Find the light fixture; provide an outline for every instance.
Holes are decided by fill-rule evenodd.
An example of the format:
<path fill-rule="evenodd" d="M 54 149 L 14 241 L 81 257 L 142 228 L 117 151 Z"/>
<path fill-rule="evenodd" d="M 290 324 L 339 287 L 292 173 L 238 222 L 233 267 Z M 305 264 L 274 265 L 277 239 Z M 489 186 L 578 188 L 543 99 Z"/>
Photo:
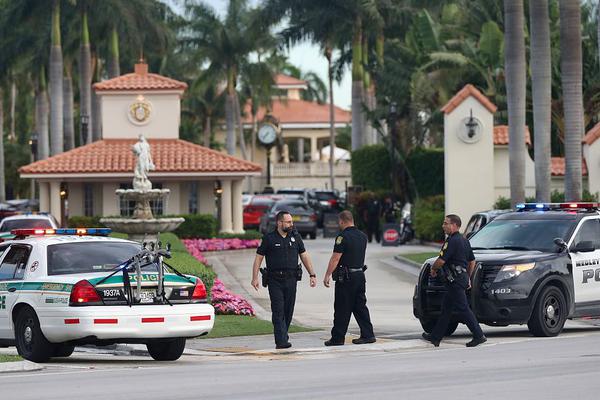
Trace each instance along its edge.
<path fill-rule="evenodd" d="M 468 130 L 467 134 L 468 138 L 472 139 L 476 134 L 476 128 L 478 125 L 474 118 L 473 119 L 472 108 L 470 111 L 470 116 L 468 120 L 465 124 Z"/>

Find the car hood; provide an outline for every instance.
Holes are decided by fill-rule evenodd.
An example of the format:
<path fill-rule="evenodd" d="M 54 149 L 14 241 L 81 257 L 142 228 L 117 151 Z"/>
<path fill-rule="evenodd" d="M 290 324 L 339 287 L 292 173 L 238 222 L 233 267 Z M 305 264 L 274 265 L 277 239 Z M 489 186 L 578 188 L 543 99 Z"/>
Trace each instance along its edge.
<path fill-rule="evenodd" d="M 514 264 L 545 261 L 559 257 L 561 253 L 544 252 L 533 250 L 524 251 L 506 250 L 495 250 L 475 250 L 474 255 L 477 262 L 481 262 L 485 264 Z M 434 257 L 425 261 L 425 263 L 432 264 L 438 257 Z"/>

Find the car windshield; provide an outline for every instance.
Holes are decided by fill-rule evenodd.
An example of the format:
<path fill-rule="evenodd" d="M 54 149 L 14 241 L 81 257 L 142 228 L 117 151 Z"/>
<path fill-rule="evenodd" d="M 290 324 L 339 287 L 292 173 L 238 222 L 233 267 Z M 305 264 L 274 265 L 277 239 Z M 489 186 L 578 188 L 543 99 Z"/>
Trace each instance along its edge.
<path fill-rule="evenodd" d="M 0 226 L 0 232 L 10 232 L 11 230 L 18 229 L 46 228 L 52 228 L 51 222 L 47 219 L 39 218 L 22 218 L 24 219 L 4 220 Z"/>
<path fill-rule="evenodd" d="M 123 242 L 81 242 L 79 243 L 69 243 L 49 245 L 47 249 L 47 260 L 48 275 L 78 274 L 82 273 L 103 272 L 113 271 L 116 267 L 141 251 L 139 244 Z M 157 271 L 156 265 L 144 267 L 144 271 Z"/>
<path fill-rule="evenodd" d="M 556 246 L 553 241 L 556 238 L 561 238 L 566 241 L 575 225 L 575 221 L 546 219 L 538 220 L 495 220 L 485 226 L 473 236 L 469 239 L 472 249 L 502 249 L 525 250 L 537 250 L 545 252 L 549 252 L 554 251 Z"/>
<path fill-rule="evenodd" d="M 275 212 L 282 211 L 287 211 L 291 213 L 291 214 L 298 213 L 305 213 L 310 210 L 309 206 L 307 204 L 299 202 L 281 202 L 283 203 L 278 203 L 274 206 L 274 210 Z"/>
<path fill-rule="evenodd" d="M 332 192 L 315 192 L 315 196 L 318 200 L 323 201 L 334 199 L 336 198 L 335 194 Z"/>

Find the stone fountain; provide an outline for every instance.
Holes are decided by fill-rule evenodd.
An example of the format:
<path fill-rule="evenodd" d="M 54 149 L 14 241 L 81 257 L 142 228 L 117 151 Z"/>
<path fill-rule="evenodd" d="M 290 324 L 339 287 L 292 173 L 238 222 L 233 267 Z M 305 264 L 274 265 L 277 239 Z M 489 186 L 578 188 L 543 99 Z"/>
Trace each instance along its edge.
<path fill-rule="evenodd" d="M 122 200 L 135 201 L 135 208 L 131 218 L 103 218 L 99 221 L 114 231 L 128 234 L 131 240 L 150 242 L 157 242 L 159 232 L 169 232 L 174 230 L 185 220 L 181 218 L 154 218 L 149 201 L 166 200 L 170 194 L 170 189 L 152 189 L 152 185 L 147 175 L 148 171 L 155 169 L 151 156 L 150 146 L 144 136 L 140 134 L 139 139 L 131 148 L 137 159 L 134 171 L 133 189 L 116 189 L 116 194 Z"/>

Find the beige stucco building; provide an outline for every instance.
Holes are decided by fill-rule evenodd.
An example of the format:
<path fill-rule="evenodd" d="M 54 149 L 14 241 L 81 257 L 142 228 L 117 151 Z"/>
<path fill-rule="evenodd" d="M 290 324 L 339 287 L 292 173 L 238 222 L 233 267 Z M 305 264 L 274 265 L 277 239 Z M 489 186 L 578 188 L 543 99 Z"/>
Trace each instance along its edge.
<path fill-rule="evenodd" d="M 156 168 L 148 174 L 154 188 L 170 189 L 170 195 L 167 201 L 153 204 L 154 213 L 160 215 L 176 215 L 192 213 L 206 213 L 219 217 L 221 232 L 243 232 L 242 198 L 243 181 L 248 177 L 261 175 L 261 167 L 257 164 L 246 161 L 179 139 L 181 99 L 187 84 L 149 72 L 146 63 L 136 64 L 134 72 L 95 84 L 94 89 L 101 100 L 102 112 L 102 125 L 101 140 L 25 166 L 20 169 L 21 178 L 35 179 L 39 183 L 40 201 L 40 211 L 50 211 L 60 222 L 71 216 L 104 216 L 127 215 L 132 211 L 133 205 L 119 200 L 115 194 L 115 189 L 131 187 L 135 162 L 131 147 L 142 133 L 150 144 L 152 157 Z"/>

